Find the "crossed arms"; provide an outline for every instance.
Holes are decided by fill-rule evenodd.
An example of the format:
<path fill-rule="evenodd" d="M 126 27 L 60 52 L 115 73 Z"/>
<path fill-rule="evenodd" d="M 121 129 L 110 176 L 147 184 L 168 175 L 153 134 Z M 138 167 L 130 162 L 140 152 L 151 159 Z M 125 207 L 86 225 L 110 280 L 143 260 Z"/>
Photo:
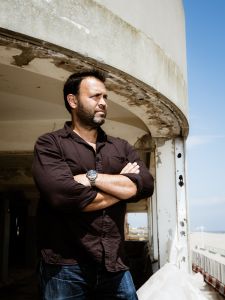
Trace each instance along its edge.
<path fill-rule="evenodd" d="M 94 200 L 83 209 L 84 213 L 85 212 L 93 211 L 103 209 L 112 205 L 122 200 L 128 199 L 132 197 L 136 194 L 137 190 L 136 184 L 127 177 L 122 175 L 127 173 L 138 174 L 139 172 L 139 165 L 135 162 L 133 163 L 128 163 L 122 170 L 119 175 L 99 174 L 95 182 L 95 186 L 97 187 L 99 191 L 96 196 Z M 74 176 L 75 181 L 84 185 L 85 186 L 90 186 L 90 183 L 85 174 L 82 174 Z"/>
<path fill-rule="evenodd" d="M 117 175 L 107 174 L 98 174 L 96 181 L 96 189 L 92 188 L 85 174 L 73 175 L 61 152 L 59 144 L 58 137 L 54 134 L 47 134 L 39 138 L 35 146 L 33 168 L 34 179 L 39 190 L 43 200 L 48 202 L 53 207 L 58 210 L 68 211 L 69 212 L 74 210 L 86 212 L 103 209 L 123 200 L 132 201 L 137 201 L 152 195 L 154 186 L 153 179 L 148 170 L 140 159 L 135 150 L 128 144 L 123 145 L 124 152 L 128 153 L 126 158 L 129 163 Z"/>

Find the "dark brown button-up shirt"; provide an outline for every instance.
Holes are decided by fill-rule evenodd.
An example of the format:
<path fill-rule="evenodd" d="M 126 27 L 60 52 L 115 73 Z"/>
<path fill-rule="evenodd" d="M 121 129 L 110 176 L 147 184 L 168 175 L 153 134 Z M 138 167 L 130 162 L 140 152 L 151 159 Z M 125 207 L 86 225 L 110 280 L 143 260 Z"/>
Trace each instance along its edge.
<path fill-rule="evenodd" d="M 67 122 L 63 129 L 43 135 L 37 140 L 34 153 L 33 172 L 35 181 L 40 192 L 40 203 L 38 211 L 38 242 L 43 258 L 47 263 L 62 264 L 73 264 L 77 262 L 104 263 L 107 270 L 113 272 L 126 269 L 124 262 L 123 246 L 124 234 L 124 218 L 126 210 L 126 200 L 121 201 L 106 209 L 90 212 L 82 212 L 83 208 L 93 201 L 97 194 L 98 190 L 92 187 L 87 187 L 75 181 L 72 176 L 85 173 L 91 169 L 96 169 L 99 173 L 112 174 L 118 174 L 127 163 L 136 161 L 140 166 L 140 174 L 123 174 L 137 184 L 137 194 L 127 201 L 137 201 L 152 195 L 153 189 L 153 180 L 148 170 L 138 156 L 135 150 L 125 141 L 121 139 L 107 136 L 102 129 L 99 129 L 96 147 L 96 151 L 71 129 L 71 123 Z"/>

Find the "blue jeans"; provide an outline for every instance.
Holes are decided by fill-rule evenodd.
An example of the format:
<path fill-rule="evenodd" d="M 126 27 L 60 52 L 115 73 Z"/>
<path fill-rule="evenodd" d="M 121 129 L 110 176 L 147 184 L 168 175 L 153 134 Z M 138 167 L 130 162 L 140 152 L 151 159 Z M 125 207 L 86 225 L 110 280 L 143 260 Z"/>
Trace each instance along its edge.
<path fill-rule="evenodd" d="M 104 268 L 100 267 L 85 265 L 60 266 L 41 263 L 40 268 L 40 285 L 42 297 L 43 300 L 62 300 L 66 299 L 73 300 L 77 299 L 82 300 L 113 300 L 117 299 L 132 300 L 138 300 L 130 272 L 129 271 L 111 272 L 106 271 Z"/>

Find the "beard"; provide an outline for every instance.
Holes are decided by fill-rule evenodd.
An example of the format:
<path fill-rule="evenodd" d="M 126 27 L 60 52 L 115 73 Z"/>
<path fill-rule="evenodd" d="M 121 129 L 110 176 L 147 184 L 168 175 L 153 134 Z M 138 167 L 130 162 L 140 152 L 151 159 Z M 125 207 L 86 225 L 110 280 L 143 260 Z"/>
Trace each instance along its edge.
<path fill-rule="evenodd" d="M 78 119 L 79 117 L 80 122 L 86 127 L 96 128 L 104 124 L 105 122 L 106 115 L 106 111 L 102 112 L 98 112 L 96 116 L 96 112 L 93 112 L 84 107 L 82 103 L 79 101 L 78 100 L 77 107 L 77 111 L 76 115 Z"/>

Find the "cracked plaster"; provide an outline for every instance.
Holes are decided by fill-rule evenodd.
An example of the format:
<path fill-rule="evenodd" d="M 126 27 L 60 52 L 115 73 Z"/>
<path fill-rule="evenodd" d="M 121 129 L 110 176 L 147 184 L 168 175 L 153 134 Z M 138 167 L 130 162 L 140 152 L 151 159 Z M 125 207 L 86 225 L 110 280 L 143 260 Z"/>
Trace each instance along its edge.
<path fill-rule="evenodd" d="M 6 35 L 0 35 L 0 45 L 4 46 L 9 49 L 17 49 L 21 50 L 21 54 L 13 55 L 11 63 L 19 67 L 26 68 L 33 59 L 51 59 L 51 62 L 58 68 L 71 72 L 93 67 L 100 69 L 108 74 L 106 84 L 113 101 L 131 111 L 144 122 L 149 129 L 153 137 L 157 137 L 172 138 L 178 136 L 187 136 L 188 132 L 188 124 L 186 118 L 179 108 L 168 99 L 153 88 L 125 73 L 100 62 L 63 48 L 31 38 L 27 40 L 25 36 L 18 35 L 10 36 L 10 32 L 5 32 Z"/>

